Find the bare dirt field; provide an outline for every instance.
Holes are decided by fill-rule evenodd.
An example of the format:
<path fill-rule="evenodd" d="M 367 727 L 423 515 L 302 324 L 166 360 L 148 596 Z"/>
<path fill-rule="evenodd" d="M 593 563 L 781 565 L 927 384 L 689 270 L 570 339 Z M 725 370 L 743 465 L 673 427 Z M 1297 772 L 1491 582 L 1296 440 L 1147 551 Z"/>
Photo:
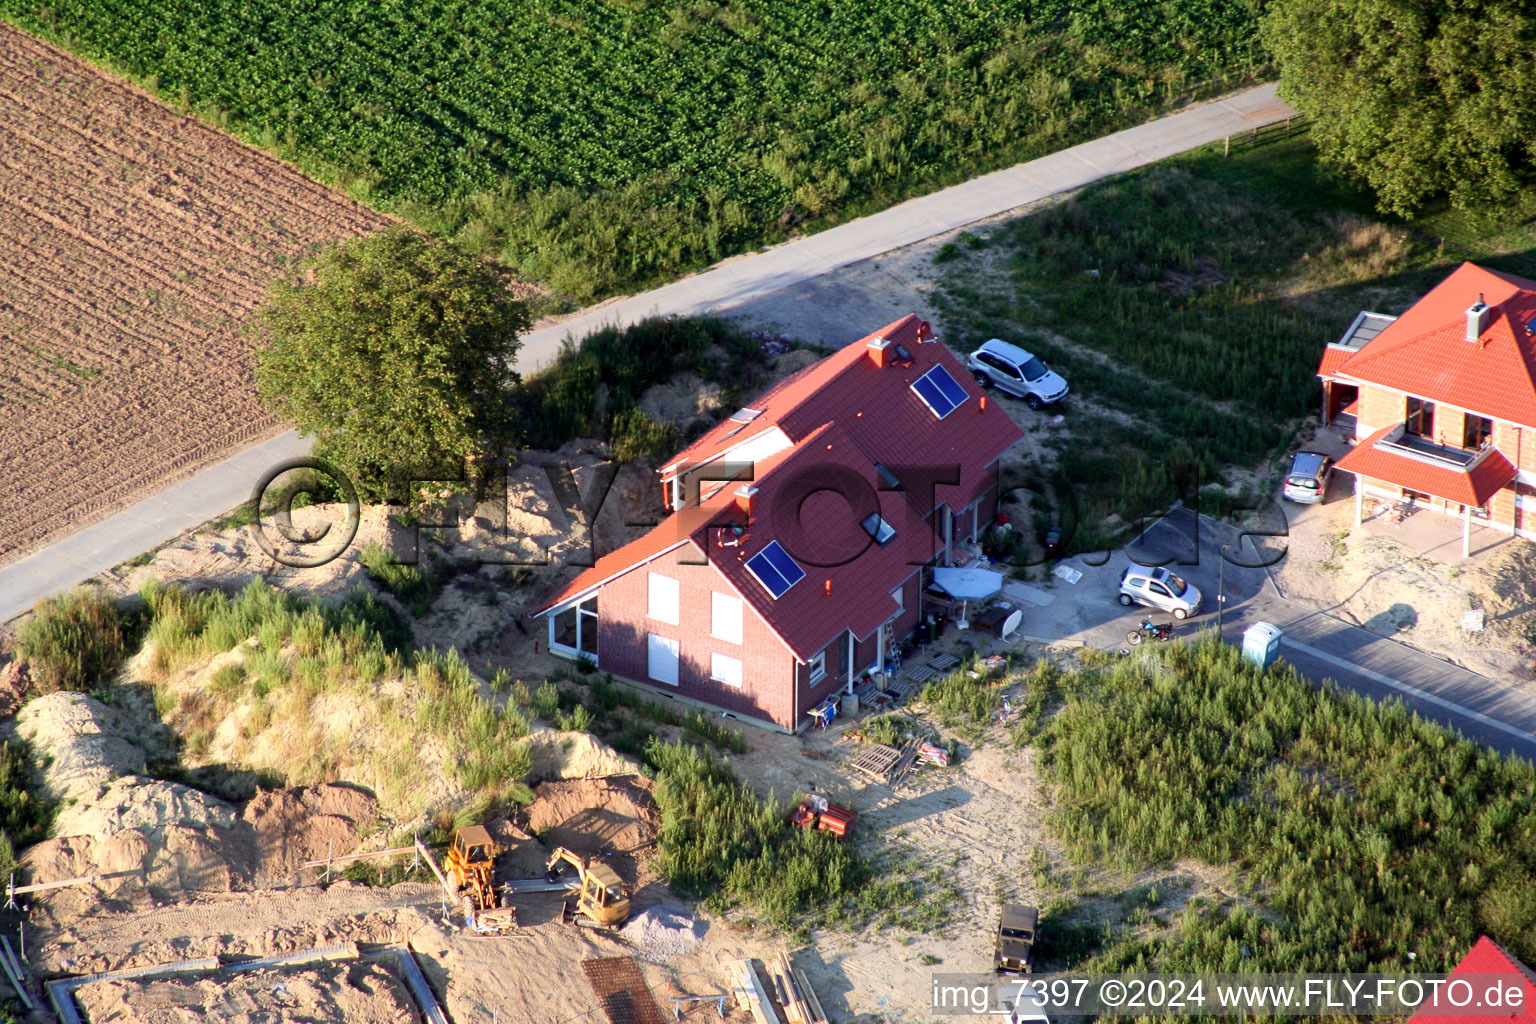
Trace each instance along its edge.
<path fill-rule="evenodd" d="M 241 324 L 285 265 L 312 246 L 379 230 L 391 221 L 308 179 L 289 166 L 8 25 L 0 24 L 0 312 L 0 562 L 16 558 L 56 532 L 80 526 L 205 464 L 237 443 L 273 433 L 280 427 L 254 400 L 252 351 L 240 334 Z"/>

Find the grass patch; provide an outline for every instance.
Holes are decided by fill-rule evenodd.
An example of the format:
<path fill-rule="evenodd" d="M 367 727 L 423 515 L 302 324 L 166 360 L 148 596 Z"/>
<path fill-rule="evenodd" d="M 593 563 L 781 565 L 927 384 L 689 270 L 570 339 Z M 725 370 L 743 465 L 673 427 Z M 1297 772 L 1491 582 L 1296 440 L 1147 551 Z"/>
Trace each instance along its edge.
<path fill-rule="evenodd" d="M 1257 4 L 1174 0 L 1149 17 L 1140 0 L 1101 0 L 1089 9 L 1060 0 L 963 5 L 831 0 L 812 17 L 799 6 L 756 0 L 733 4 L 571 2 L 556 10 L 473 0 L 404 17 L 364 7 L 253 0 L 238 19 L 219 5 L 96 4 L 83 0 L 0 0 L 4 17 L 113 67 L 186 109 L 363 199 L 497 257 L 574 302 L 663 280 L 729 255 L 780 240 L 796 229 L 826 225 L 1089 138 L 1268 74 L 1268 61 L 1257 40 Z"/>
<path fill-rule="evenodd" d="M 115 600 L 87 589 L 80 589 L 61 596 L 46 598 L 38 603 L 33 616 L 19 629 L 16 643 L 18 653 L 27 660 L 34 687 L 40 694 L 62 690 L 88 690 L 112 683 L 127 654 L 127 634 Z"/>
<path fill-rule="evenodd" d="M 0 879 L 8 878 L 17 866 L 16 851 L 45 837 L 54 809 L 39 793 L 33 777 L 34 767 L 31 747 L 17 736 L 0 743 Z"/>
<path fill-rule="evenodd" d="M 1231 647 L 1207 640 L 1167 645 L 1077 676 L 1071 694 L 1035 737 L 1045 778 L 1055 790 L 1051 826 L 1079 862 L 1139 870 L 1191 857 L 1234 873 L 1237 896 L 1217 903 L 1192 900 L 1163 931 L 1120 939 L 1094 955 L 1093 969 L 1210 970 L 1301 971 L 1358 971 L 1407 969 L 1430 971 L 1448 970 L 1483 932 L 1492 935 L 1523 960 L 1536 955 L 1536 907 L 1527 896 L 1536 880 L 1536 769 L 1527 761 L 1501 756 L 1411 714 L 1399 703 L 1376 704 L 1331 688 L 1316 689 L 1287 667 L 1256 670 Z"/>
<path fill-rule="evenodd" d="M 1465 258 L 1514 273 L 1536 274 L 1536 207 L 1510 211 L 1497 223 L 1442 209 L 1408 221 L 1379 216 L 1370 195 L 1332 176 L 1318 165 L 1309 139 L 1298 136 L 1228 156 L 1209 148 L 1091 185 L 1073 198 L 1013 221 L 991 232 L 987 263 L 961 259 L 946 264 L 938 296 L 955 349 L 964 352 L 992 336 L 1016 343 L 1038 354 L 1069 380 L 1075 394 L 1108 410 L 1100 417 L 1067 409 L 1069 427 L 1049 435 L 1060 485 L 1074 489 L 1078 515 L 1067 515 L 1066 550 L 1086 551 L 1113 538 L 1099 527 L 1111 512 L 1126 521 L 1161 510 L 1177 497 L 1222 512 L 1257 499 L 1254 494 L 1217 494 L 1228 467 L 1253 467 L 1285 454 L 1302 419 L 1315 413 L 1319 395 L 1315 372 L 1325 342 L 1337 338 L 1360 309 L 1399 313 Z"/>
<path fill-rule="evenodd" d="M 336 607 L 291 595 L 256 581 L 232 598 L 218 590 L 195 594 L 149 581 L 142 590 L 149 614 L 147 641 L 154 646 L 143 670 L 156 689 L 156 705 L 181 740 L 182 753 L 191 763 L 212 757 L 221 723 L 244 707 L 242 737 L 221 755 L 252 770 L 276 773 L 288 785 L 305 785 L 348 778 L 374 787 L 385 805 L 414 814 L 440 774 L 449 773 L 479 807 L 526 801 L 532 797 L 522 781 L 530 766 L 527 715 L 515 701 L 502 706 L 482 694 L 481 686 L 457 651 L 410 653 L 408 627 L 372 595 L 360 590 Z M 178 678 L 176 673 L 201 659 L 238 649 L 240 658 L 213 671 L 205 682 Z M 267 730 L 280 730 L 278 739 L 257 744 Z M 428 748 L 441 755 L 441 769 L 424 753 Z"/>
<path fill-rule="evenodd" d="M 429 610 L 437 592 L 436 581 L 418 565 L 403 564 L 396 561 L 392 552 L 376 541 L 364 546 L 360 553 L 359 560 L 368 576 L 398 599 L 418 617 L 425 615 Z"/>

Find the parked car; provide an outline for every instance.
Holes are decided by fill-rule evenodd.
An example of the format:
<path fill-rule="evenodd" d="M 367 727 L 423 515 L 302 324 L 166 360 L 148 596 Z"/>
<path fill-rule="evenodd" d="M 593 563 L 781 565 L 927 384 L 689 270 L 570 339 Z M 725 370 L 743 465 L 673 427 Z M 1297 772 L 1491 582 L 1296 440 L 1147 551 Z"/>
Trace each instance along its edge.
<path fill-rule="evenodd" d="M 1300 451 L 1295 455 L 1290 471 L 1286 477 L 1282 490 L 1283 497 L 1294 502 L 1305 503 L 1320 503 L 1325 500 L 1327 488 L 1333 472 L 1333 460 L 1324 453 L 1310 451 Z"/>
<path fill-rule="evenodd" d="M 1198 611 L 1202 597 L 1198 589 L 1164 567 L 1147 569 L 1132 564 L 1122 574 L 1118 599 L 1123 606 L 1139 603 L 1169 613 L 1176 619 L 1184 619 Z"/>
<path fill-rule="evenodd" d="M 1044 1010 L 1044 1000 L 1038 990 L 1031 983 L 1020 984 L 1016 989 L 1010 984 L 1004 984 L 999 992 L 999 1008 L 1002 1012 L 1003 1024 L 1051 1024 Z"/>
<path fill-rule="evenodd" d="M 979 384 L 985 387 L 994 387 L 1022 398 L 1032 410 L 1061 400 L 1068 392 L 1067 382 L 1030 352 L 998 339 L 991 339 L 970 354 L 967 363 Z"/>
<path fill-rule="evenodd" d="M 1001 908 L 994 959 L 994 970 L 998 972 L 1027 973 L 1032 972 L 1039 911 L 1035 908 L 1017 904 L 1003 904 Z"/>

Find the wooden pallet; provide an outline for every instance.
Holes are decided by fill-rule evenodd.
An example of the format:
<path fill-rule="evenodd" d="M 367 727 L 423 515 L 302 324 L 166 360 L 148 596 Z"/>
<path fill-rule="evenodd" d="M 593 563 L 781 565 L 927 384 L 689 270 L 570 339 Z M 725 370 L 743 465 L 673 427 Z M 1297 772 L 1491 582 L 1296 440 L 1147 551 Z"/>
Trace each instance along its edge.
<path fill-rule="evenodd" d="M 893 769 L 901 756 L 901 751 L 884 744 L 873 744 L 859 751 L 849 762 L 849 767 L 861 771 L 880 782 L 888 782 Z"/>
<path fill-rule="evenodd" d="M 956 668 L 960 663 L 960 659 L 953 654 L 945 653 L 937 656 L 929 660 L 928 665 L 939 672 L 944 672 Z"/>
<path fill-rule="evenodd" d="M 598 1002 L 611 1024 L 669 1024 L 646 984 L 635 960 L 631 957 L 610 957 L 582 960 L 582 968 Z"/>
<path fill-rule="evenodd" d="M 928 665 L 914 663 L 907 668 L 903 674 L 905 678 L 919 684 L 924 683 L 938 676 L 939 671 Z"/>

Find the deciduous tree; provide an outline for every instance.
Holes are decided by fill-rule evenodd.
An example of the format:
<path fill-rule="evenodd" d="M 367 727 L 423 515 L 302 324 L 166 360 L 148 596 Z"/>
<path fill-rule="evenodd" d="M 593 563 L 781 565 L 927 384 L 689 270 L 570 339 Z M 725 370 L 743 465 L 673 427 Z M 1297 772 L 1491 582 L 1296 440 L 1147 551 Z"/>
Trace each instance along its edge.
<path fill-rule="evenodd" d="M 1274 0 L 1262 21 L 1262 37 L 1281 68 L 1281 95 L 1313 119 L 1312 133 L 1325 160 L 1363 179 L 1375 191 L 1382 210 L 1406 215 L 1441 195 L 1463 209 L 1484 210 L 1529 197 L 1536 188 L 1536 9 L 1526 0 Z"/>
<path fill-rule="evenodd" d="M 465 461 L 496 452 L 517 439 L 511 401 L 520 380 L 511 365 L 529 318 L 525 305 L 512 296 L 506 272 L 448 242 L 401 228 L 339 244 L 306 261 L 272 287 L 266 303 L 252 323 L 260 345 L 257 380 L 262 401 L 316 439 L 315 452 L 349 475 L 367 500 L 403 493 L 397 485 L 464 469 Z"/>

